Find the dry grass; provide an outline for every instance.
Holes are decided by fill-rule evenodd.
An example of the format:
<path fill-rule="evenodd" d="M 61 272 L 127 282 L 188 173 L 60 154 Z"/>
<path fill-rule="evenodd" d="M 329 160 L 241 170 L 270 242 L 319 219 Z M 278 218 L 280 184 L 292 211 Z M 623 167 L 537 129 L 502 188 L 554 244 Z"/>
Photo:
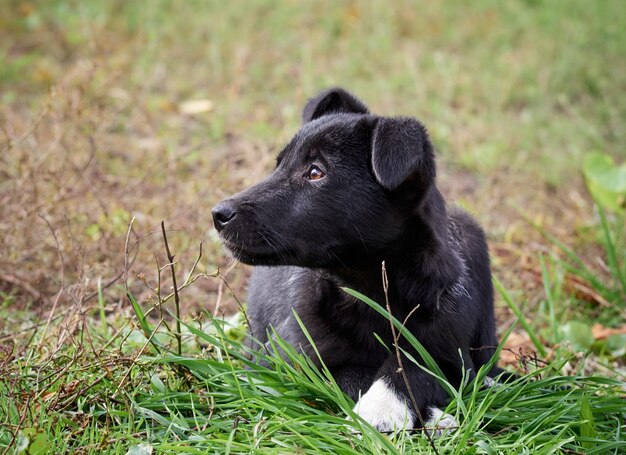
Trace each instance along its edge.
<path fill-rule="evenodd" d="M 61 301 L 83 301 L 94 297 L 98 279 L 105 284 L 119 282 L 124 268 L 124 241 L 131 218 L 135 218 L 131 240 L 140 242 L 133 255 L 130 281 L 140 284 L 133 276 L 153 275 L 155 260 L 166 264 L 164 257 L 153 258 L 153 252 L 160 252 L 160 236 L 152 236 L 162 219 L 167 221 L 182 262 L 196 255 L 200 241 L 208 243 L 208 261 L 200 265 L 210 271 L 218 265 L 216 241 L 205 235 L 211 225 L 210 207 L 229 192 L 218 188 L 217 182 L 227 174 L 233 186 L 241 186 L 251 182 L 249 175 L 260 175 L 267 160 L 259 159 L 259 155 L 269 156 L 266 145 L 246 143 L 233 137 L 212 141 L 210 154 L 203 153 L 209 146 L 208 139 L 191 144 L 188 137 L 202 126 L 203 120 L 179 113 L 175 108 L 156 119 L 139 93 L 132 94 L 123 89 L 123 75 L 133 60 L 122 62 L 98 59 L 78 59 L 65 65 L 59 79 L 52 83 L 47 94 L 28 94 L 28 106 L 20 99 L 2 105 L 4 139 L 2 145 L 1 223 L 3 234 L 0 240 L 0 282 L 3 290 L 22 303 L 29 302 L 49 306 L 60 287 L 66 288 Z M 205 304 L 214 299 L 215 283 L 208 280 L 198 288 L 197 304 Z M 162 133 L 164 126 L 170 131 L 178 131 L 175 136 Z M 123 65 L 112 72 L 110 66 L 115 63 Z"/>
<path fill-rule="evenodd" d="M 124 295 L 116 286 L 123 281 L 125 236 L 132 218 L 131 245 L 137 242 L 127 276 L 131 289 L 142 302 L 153 294 L 156 264 L 166 264 L 158 229 L 164 219 L 182 271 L 190 269 L 203 241 L 205 254 L 197 270 L 208 273 L 231 266 L 212 234 L 210 208 L 219 200 L 257 180 L 272 167 L 273 154 L 297 128 L 300 105 L 320 87 L 341 83 L 358 93 L 379 113 L 417 115 L 429 125 L 440 152 L 441 184 L 446 194 L 475 214 L 489 233 L 496 272 L 513 288 L 537 301 L 541 292 L 536 253 L 550 248 L 520 215 L 525 214 L 567 242 L 596 255 L 587 230 L 592 210 L 574 162 L 587 150 L 598 145 L 615 155 L 623 150 L 625 104 L 608 102 L 613 90 L 623 85 L 618 57 L 624 40 L 618 24 L 625 18 L 613 2 L 591 12 L 583 1 L 567 7 L 516 3 L 505 6 L 451 4 L 414 6 L 410 1 L 391 8 L 384 2 L 336 4 L 332 2 L 243 7 L 188 2 L 174 7 L 167 2 L 141 5 L 123 2 L 83 3 L 13 1 L 2 9 L 1 53 L 8 64 L 0 73 L 2 104 L 0 108 L 0 288 L 12 305 L 31 305 L 47 311 L 58 297 L 59 304 L 94 302 L 98 281 L 104 285 L 110 312 L 122 306 Z M 184 311 L 215 305 L 220 279 L 201 279 L 183 291 Z M 236 293 L 243 296 L 246 270 L 238 265 L 227 277 Z M 210 101 L 198 113 L 189 113 L 184 102 L 197 99 Z M 566 41 L 601 51 L 583 55 Z M 222 301 L 226 311 L 235 308 L 227 294 Z"/>

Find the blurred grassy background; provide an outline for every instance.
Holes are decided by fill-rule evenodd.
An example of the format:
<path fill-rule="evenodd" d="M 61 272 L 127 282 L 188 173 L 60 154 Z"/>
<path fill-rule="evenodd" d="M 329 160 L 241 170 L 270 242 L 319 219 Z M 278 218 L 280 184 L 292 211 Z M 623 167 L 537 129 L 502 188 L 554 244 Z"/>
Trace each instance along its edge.
<path fill-rule="evenodd" d="M 139 241 L 141 248 L 131 267 L 130 284 L 143 299 L 150 299 L 156 265 L 166 263 L 157 229 L 162 219 L 171 230 L 173 249 L 185 269 L 191 267 L 201 240 L 206 241 L 200 268 L 209 272 L 228 263 L 212 233 L 210 209 L 214 203 L 256 181 L 273 166 L 273 156 L 297 129 L 304 100 L 326 87 L 339 84 L 358 94 L 377 114 L 417 116 L 430 130 L 441 160 L 440 182 L 448 197 L 472 211 L 489 231 L 496 272 L 518 293 L 529 295 L 542 284 L 535 251 L 548 249 L 519 213 L 524 214 L 586 254 L 594 255 L 592 207 L 579 174 L 584 153 L 601 149 L 623 161 L 626 130 L 626 8 L 621 0 L 425 2 L 407 1 L 249 1 L 8 1 L 0 3 L 0 283 L 6 309 L 15 302 L 49 304 L 60 288 L 62 301 L 84 302 L 93 296 L 97 282 L 112 283 L 124 270 L 124 247 L 129 221 L 135 216 L 130 242 Z M 215 303 L 220 281 L 207 279 L 184 291 L 188 305 L 209 307 Z M 227 277 L 236 294 L 244 296 L 245 270 L 238 266 Z M 124 294 L 110 287 L 111 301 L 121 302 Z"/>
<path fill-rule="evenodd" d="M 606 378 L 625 378 L 626 300 L 625 212 L 599 212 L 586 189 L 581 171 L 585 162 L 599 181 L 623 185 L 626 168 L 612 169 L 611 158 L 591 151 L 607 153 L 619 163 L 626 161 L 626 8 L 623 0 L 329 1 L 0 0 L 0 447 L 20 452 L 127 453 L 152 452 L 138 443 L 154 444 L 157 450 L 255 451 L 262 438 L 261 451 L 341 448 L 347 454 L 392 444 L 377 432 L 357 438 L 345 428 L 344 413 L 350 407 L 319 378 L 307 377 L 307 365 L 260 372 L 259 378 L 231 363 L 230 342 L 221 336 L 221 322 L 196 311 L 231 314 L 244 299 L 247 268 L 228 260 L 213 231 L 210 209 L 218 201 L 261 179 L 274 165 L 274 156 L 298 129 L 302 105 L 319 90 L 336 84 L 351 90 L 379 114 L 416 116 L 428 126 L 438 153 L 439 184 L 449 201 L 469 209 L 487 230 L 495 275 L 504 286 L 497 309 L 500 332 L 513 328 L 500 358 L 502 364 L 546 378 L 474 393 L 463 402 L 462 429 L 443 439 L 444 449 L 480 451 L 598 453 L 623 447 L 623 386 Z M 184 322 L 207 333 L 182 330 L 181 358 L 153 354 L 173 352 L 180 333 L 166 311 L 173 310 L 167 260 L 160 229 L 163 219 L 175 258 Z M 430 451 L 417 433 L 401 441 L 398 449 Z M 567 375 L 600 374 L 586 383 Z M 123 284 L 138 301 L 133 312 Z M 244 318 L 239 313 L 228 320 L 239 326 Z M 243 336 L 235 329 L 226 338 Z"/>

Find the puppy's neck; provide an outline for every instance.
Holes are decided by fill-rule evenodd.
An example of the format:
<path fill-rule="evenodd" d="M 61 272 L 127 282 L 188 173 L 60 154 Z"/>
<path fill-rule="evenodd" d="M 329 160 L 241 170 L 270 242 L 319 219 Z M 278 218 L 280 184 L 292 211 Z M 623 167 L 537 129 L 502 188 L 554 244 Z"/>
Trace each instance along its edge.
<path fill-rule="evenodd" d="M 422 314 L 432 314 L 441 308 L 442 302 L 445 304 L 447 296 L 459 290 L 464 281 L 465 267 L 460 253 L 451 239 L 448 216 L 443 198 L 434 185 L 429 193 L 416 210 L 416 215 L 410 219 L 405 234 L 387 247 L 385 251 L 357 270 L 346 268 L 339 268 L 325 271 L 325 276 L 339 286 L 348 287 L 364 294 L 382 305 L 389 299 L 394 313 L 405 314 L 419 304 Z M 387 296 L 383 286 L 383 260 L 388 284 Z"/>

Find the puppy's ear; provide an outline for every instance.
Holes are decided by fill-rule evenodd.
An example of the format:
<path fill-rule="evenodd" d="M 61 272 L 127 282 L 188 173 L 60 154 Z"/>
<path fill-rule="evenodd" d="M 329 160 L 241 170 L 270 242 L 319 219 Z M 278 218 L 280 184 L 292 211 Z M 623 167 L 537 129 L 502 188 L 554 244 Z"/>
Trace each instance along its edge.
<path fill-rule="evenodd" d="M 366 114 L 369 112 L 367 107 L 361 101 L 345 90 L 341 88 L 333 88 L 322 92 L 307 101 L 302 114 L 303 123 L 309 122 L 325 115 L 336 113 L 357 113 Z"/>
<path fill-rule="evenodd" d="M 426 189 L 429 184 L 433 182 L 436 174 L 434 152 L 425 128 L 420 122 L 411 118 L 379 118 L 373 131 L 371 163 L 375 178 L 382 187 L 390 191 L 396 190 L 404 183 L 409 181 L 422 190 Z"/>

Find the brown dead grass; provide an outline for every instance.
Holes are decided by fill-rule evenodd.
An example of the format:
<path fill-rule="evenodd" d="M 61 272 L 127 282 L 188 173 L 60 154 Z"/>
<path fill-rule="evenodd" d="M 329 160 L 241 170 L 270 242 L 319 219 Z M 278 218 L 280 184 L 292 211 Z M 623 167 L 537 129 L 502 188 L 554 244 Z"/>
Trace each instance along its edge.
<path fill-rule="evenodd" d="M 226 278 L 237 295 L 244 297 L 246 269 L 240 266 L 232 267 L 213 233 L 209 209 L 220 199 L 256 181 L 269 170 L 278 147 L 293 130 L 281 124 L 279 138 L 269 139 L 257 131 L 243 132 L 229 122 L 219 134 L 209 134 L 216 123 L 249 117 L 248 126 L 259 125 L 277 116 L 280 125 L 287 111 L 270 103 L 245 113 L 239 103 L 247 94 L 242 79 L 250 64 L 250 48 L 240 48 L 232 58 L 232 80 L 218 79 L 232 105 L 192 114 L 181 108 L 183 102 L 195 97 L 184 88 L 168 93 L 159 92 L 158 86 L 172 86 L 157 65 L 138 82 L 134 67 L 142 52 L 141 36 L 109 23 L 90 25 L 87 42 L 76 45 L 52 22 L 32 34 L 21 33 L 7 53 L 16 58 L 35 49 L 44 49 L 47 57 L 35 65 L 36 73 L 10 83 L 14 91 L 23 95 L 1 105 L 0 159 L 0 288 L 21 308 L 32 304 L 47 312 L 58 298 L 61 307 L 70 303 L 81 306 L 95 301 L 99 282 L 105 289 L 109 311 L 126 305 L 124 294 L 117 286 L 126 281 L 140 301 L 149 301 L 156 285 L 158 268 L 167 264 L 158 225 L 164 220 L 180 274 L 186 274 L 196 259 L 201 241 L 205 250 L 197 271 L 207 274 L 182 292 L 184 313 L 199 307 L 213 309 L 218 299 L 223 310 L 232 312 L 236 304 L 216 279 L 208 276 L 218 268 L 229 271 Z M 507 285 L 535 302 L 541 293 L 536 254 L 550 248 L 520 215 L 525 214 L 566 242 L 577 240 L 580 228 L 589 224 L 590 203 L 576 180 L 555 188 L 542 183 L 531 173 L 503 166 L 484 176 L 461 169 L 448 159 L 441 162 L 440 183 L 449 200 L 459 202 L 477 217 L 489 233 L 495 272 Z M 469 144 L 465 127 L 450 138 L 450 144 Z M 128 227 L 134 218 L 129 244 L 137 246 L 126 259 L 125 244 Z M 167 274 L 162 274 L 162 288 L 169 289 Z M 384 105 L 388 101 L 378 101 L 393 115 L 394 105 Z M 510 315 L 502 309 L 501 320 L 510 322 Z M 288 108 L 288 117 L 293 120 L 299 113 Z M 27 15 L 31 12 L 20 8 L 12 14 Z M 298 93 L 295 100 L 310 95 Z M 169 71 L 178 76 L 181 69 Z"/>
<path fill-rule="evenodd" d="M 60 82 L 53 85 L 44 100 L 31 110 L 18 103 L 2 106 L 4 136 L 1 147 L 0 224 L 3 234 L 0 238 L 0 288 L 21 304 L 32 303 L 48 308 L 60 288 L 64 288 L 61 302 L 92 300 L 98 283 L 109 285 L 122 283 L 125 263 L 124 244 L 129 222 L 134 219 L 130 242 L 138 241 L 138 248 L 133 250 L 129 276 L 132 289 L 143 297 L 141 277 L 154 277 L 157 263 L 166 264 L 160 235 L 153 235 L 162 220 L 166 220 L 174 250 L 182 268 L 191 266 L 200 242 L 204 242 L 205 258 L 200 269 L 211 273 L 217 266 L 227 264 L 216 241 L 207 234 L 211 226 L 210 207 L 228 192 L 219 189 L 219 181 L 229 180 L 232 186 L 243 186 L 251 172 L 259 175 L 269 153 L 265 145 L 248 143 L 229 136 L 221 144 L 212 144 L 211 152 L 194 160 L 193 164 L 186 164 L 185 129 L 193 128 L 194 118 L 174 112 L 156 121 L 138 96 L 131 96 L 119 89 L 119 77 L 93 61 L 80 61 L 68 66 Z M 194 290 L 194 304 L 211 307 L 218 284 L 217 280 L 200 280 Z M 175 122 L 181 133 L 172 145 L 158 133 L 162 122 Z M 240 287 L 241 271 L 230 277 Z M 113 301 L 118 301 L 123 294 L 112 290 Z M 209 148 L 201 144 L 193 148 Z"/>
<path fill-rule="evenodd" d="M 125 238 L 132 218 L 131 247 L 128 282 L 140 301 L 149 301 L 157 283 L 157 268 L 167 263 L 158 226 L 165 219 L 180 269 L 184 272 L 192 265 L 202 241 L 205 253 L 198 270 L 210 274 L 219 267 L 229 271 L 227 278 L 238 295 L 243 298 L 246 269 L 240 266 L 233 269 L 211 230 L 210 208 L 220 199 L 254 182 L 270 169 L 275 151 L 270 144 L 229 135 L 219 142 L 189 145 L 186 137 L 202 120 L 169 108 L 158 118 L 140 100 L 119 88 L 119 74 L 109 74 L 107 68 L 90 61 L 80 61 L 70 66 L 60 82 L 53 85 L 43 103 L 31 111 L 18 104 L 4 106 L 2 113 L 5 123 L 2 159 L 1 225 L 4 234 L 0 239 L 0 287 L 22 305 L 33 303 L 48 309 L 62 287 L 61 303 L 84 303 L 95 299 L 98 283 L 109 288 L 107 301 L 121 305 L 125 297 L 114 285 L 124 282 Z M 440 163 L 440 185 L 449 200 L 461 203 L 483 223 L 490 237 L 495 272 L 513 288 L 526 290 L 531 300 L 536 300 L 542 291 L 536 254 L 548 248 L 538 232 L 531 229 L 521 215 L 526 214 L 561 238 L 575 238 L 577 222 L 590 211 L 589 200 L 574 187 L 557 189 L 531 184 L 531 176 L 505 170 L 487 177 L 472 174 L 444 161 Z M 212 309 L 217 300 L 220 280 L 206 276 L 183 291 L 184 311 L 199 307 Z M 160 135 L 164 122 L 180 133 L 172 137 Z M 227 297 L 222 309 L 228 312 L 235 309 L 235 300 Z M 163 289 L 170 287 L 168 275 L 162 274 Z M 190 165 L 185 158 L 200 149 Z"/>

